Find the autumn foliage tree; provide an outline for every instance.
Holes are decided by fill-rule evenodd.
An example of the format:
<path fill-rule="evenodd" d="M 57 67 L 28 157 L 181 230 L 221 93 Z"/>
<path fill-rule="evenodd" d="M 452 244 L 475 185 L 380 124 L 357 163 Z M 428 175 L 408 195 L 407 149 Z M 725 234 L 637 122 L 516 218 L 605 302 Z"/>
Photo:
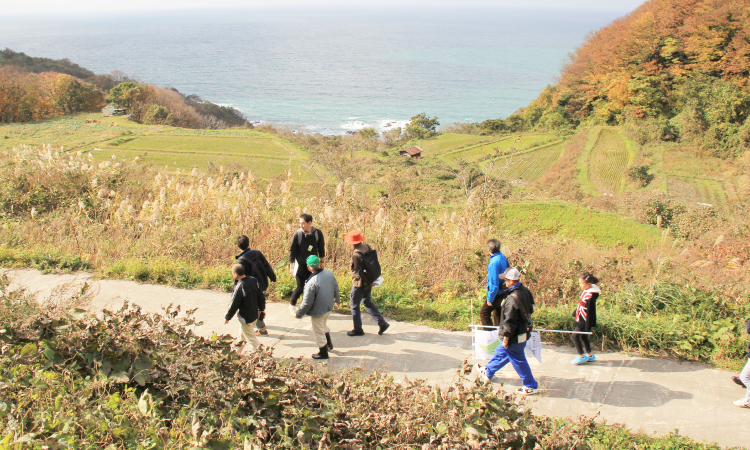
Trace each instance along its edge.
<path fill-rule="evenodd" d="M 703 146 L 716 149 L 717 153 L 729 155 L 750 147 L 750 123 L 746 120 L 750 112 L 750 0 L 650 0 L 627 16 L 590 35 L 563 70 L 558 84 L 547 89 L 522 112 L 527 126 L 556 129 L 581 125 L 630 123 L 641 129 L 643 141 L 654 139 L 697 139 Z"/>
<path fill-rule="evenodd" d="M 104 94 L 90 83 L 83 82 L 70 75 L 59 73 L 46 72 L 38 74 L 27 72 L 14 66 L 0 66 L 0 122 L 4 123 L 32 121 L 74 113 L 99 110 L 104 104 Z"/>

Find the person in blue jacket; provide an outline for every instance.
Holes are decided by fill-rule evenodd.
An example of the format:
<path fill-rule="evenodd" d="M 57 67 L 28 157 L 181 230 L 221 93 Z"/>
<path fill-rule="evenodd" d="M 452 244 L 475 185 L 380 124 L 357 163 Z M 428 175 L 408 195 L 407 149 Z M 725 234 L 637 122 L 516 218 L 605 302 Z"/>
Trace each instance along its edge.
<path fill-rule="evenodd" d="M 497 239 L 490 239 L 487 243 L 489 252 L 491 255 L 488 266 L 487 287 L 487 299 L 480 309 L 480 318 L 483 326 L 499 326 L 500 320 L 500 305 L 507 294 L 501 286 L 501 281 L 500 276 L 508 269 L 508 261 L 501 251 L 501 242 Z"/>

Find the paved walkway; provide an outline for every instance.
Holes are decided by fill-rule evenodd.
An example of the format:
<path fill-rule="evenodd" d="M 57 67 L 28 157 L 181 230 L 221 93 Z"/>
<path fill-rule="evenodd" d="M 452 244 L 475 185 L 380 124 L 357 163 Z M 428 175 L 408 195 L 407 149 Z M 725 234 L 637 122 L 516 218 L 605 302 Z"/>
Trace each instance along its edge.
<path fill-rule="evenodd" d="M 741 397 L 744 391 L 730 381 L 731 373 L 693 364 L 630 356 L 617 353 L 598 353 L 598 362 L 580 367 L 568 363 L 574 356 L 573 348 L 544 345 L 542 365 L 531 360 L 532 369 L 545 392 L 531 400 L 534 413 L 550 416 L 600 415 L 606 422 L 624 424 L 629 428 L 662 435 L 674 430 L 699 441 L 716 442 L 724 446 L 750 446 L 750 409 L 735 408 L 731 402 Z M 351 317 L 343 314 L 332 314 L 329 321 L 334 347 L 328 366 L 332 368 L 359 367 L 368 370 L 376 368 L 389 371 L 395 378 L 425 379 L 431 382 L 448 384 L 453 381 L 464 360 L 472 362 L 471 337 L 468 332 L 451 332 L 391 320 L 391 328 L 382 336 L 377 335 L 377 326 L 363 310 L 366 336 L 350 337 L 344 333 L 351 329 Z M 125 299 L 150 311 L 160 312 L 162 305 L 179 304 L 183 309 L 198 308 L 197 317 L 206 323 L 195 332 L 207 336 L 215 332 L 237 335 L 239 323 L 235 319 L 225 326 L 223 318 L 228 306 L 229 294 L 205 290 L 185 290 L 128 281 L 108 280 L 93 281 L 88 275 L 45 275 L 33 270 L 0 270 L 14 279 L 14 285 L 26 286 L 42 298 L 48 297 L 54 288 L 63 284 L 90 282 L 97 293 L 92 304 L 94 309 L 118 308 Z M 271 335 L 260 338 L 262 343 L 275 347 L 274 356 L 284 358 L 309 358 L 315 351 L 309 318 L 298 320 L 290 316 L 286 303 L 268 303 L 266 321 Z M 503 382 L 512 390 L 521 384 L 510 364 L 495 375 L 494 382 L 499 389 Z"/>

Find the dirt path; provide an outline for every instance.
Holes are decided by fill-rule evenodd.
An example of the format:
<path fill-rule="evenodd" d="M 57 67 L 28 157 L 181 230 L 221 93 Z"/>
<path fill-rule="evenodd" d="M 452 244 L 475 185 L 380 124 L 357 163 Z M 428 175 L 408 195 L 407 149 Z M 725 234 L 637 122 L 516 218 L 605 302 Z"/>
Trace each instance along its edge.
<path fill-rule="evenodd" d="M 544 393 L 533 399 L 531 406 L 535 413 L 550 416 L 599 415 L 609 423 L 621 423 L 632 429 L 664 434 L 674 430 L 699 441 L 716 442 L 724 446 L 748 446 L 750 442 L 750 409 L 739 409 L 731 403 L 745 392 L 730 381 L 731 373 L 693 364 L 679 364 L 670 360 L 635 357 L 617 353 L 599 353 L 597 363 L 575 367 L 568 362 L 575 356 L 572 348 L 544 345 L 542 364 L 531 361 L 532 369 Z M 388 371 L 397 379 L 426 379 L 433 383 L 447 384 L 453 381 L 464 359 L 472 362 L 471 337 L 468 332 L 449 332 L 402 322 L 391 321 L 392 326 L 385 335 L 379 336 L 374 322 L 363 311 L 366 336 L 350 337 L 345 334 L 352 327 L 350 315 L 332 314 L 329 324 L 335 349 L 328 363 L 329 368 L 360 367 L 364 370 L 379 368 Z M 235 319 L 225 326 L 223 318 L 228 306 L 229 294 L 205 290 L 189 290 L 117 280 L 94 280 L 88 275 L 44 275 L 34 270 L 0 270 L 14 281 L 12 288 L 24 286 L 44 299 L 59 285 L 90 283 L 97 293 L 92 306 L 96 310 L 118 308 L 125 299 L 149 311 L 160 312 L 163 305 L 178 304 L 184 309 L 197 308 L 197 317 L 206 323 L 195 331 L 207 337 L 214 332 L 237 335 L 238 323 Z M 274 356 L 282 358 L 309 358 L 315 351 L 309 319 L 298 320 L 289 315 L 286 303 L 270 303 L 267 308 L 269 336 L 260 338 L 262 343 L 275 347 Z M 510 365 L 500 371 L 493 380 L 499 389 L 503 383 L 511 390 L 520 385 L 520 381 Z"/>

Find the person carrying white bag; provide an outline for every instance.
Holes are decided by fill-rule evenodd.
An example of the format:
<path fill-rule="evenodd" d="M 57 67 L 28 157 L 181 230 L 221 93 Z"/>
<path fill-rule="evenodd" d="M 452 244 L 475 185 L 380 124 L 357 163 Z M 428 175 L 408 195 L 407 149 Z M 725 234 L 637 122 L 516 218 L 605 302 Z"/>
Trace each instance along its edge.
<path fill-rule="evenodd" d="M 520 282 L 520 272 L 515 268 L 509 268 L 504 274 L 506 288 L 510 291 L 509 296 L 502 302 L 499 333 L 502 337 L 501 344 L 497 346 L 493 358 L 486 366 L 476 365 L 476 369 L 486 381 L 490 381 L 496 372 L 510 362 L 523 381 L 524 386 L 518 389 L 517 393 L 523 395 L 530 395 L 538 393 L 538 383 L 534 378 L 526 358 L 525 349 L 532 327 L 531 314 L 533 314 L 534 301 L 532 293 Z"/>

